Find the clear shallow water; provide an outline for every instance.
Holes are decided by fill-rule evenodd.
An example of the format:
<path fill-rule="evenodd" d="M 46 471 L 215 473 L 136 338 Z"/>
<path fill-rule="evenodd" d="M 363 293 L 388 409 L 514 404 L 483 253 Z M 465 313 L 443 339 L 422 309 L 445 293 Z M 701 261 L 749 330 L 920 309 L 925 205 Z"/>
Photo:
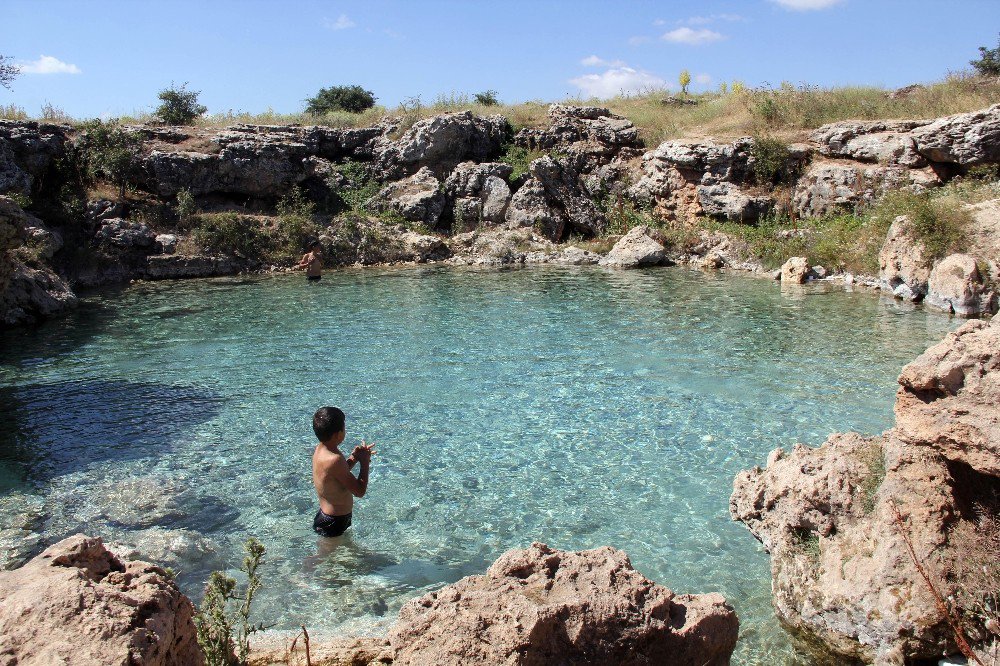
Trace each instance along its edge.
<path fill-rule="evenodd" d="M 808 287 L 784 293 L 770 281 L 677 269 L 627 272 L 567 268 L 484 271 L 429 267 L 342 271 L 310 286 L 300 276 L 146 284 L 94 299 L 73 317 L 33 330 L 0 334 L 0 546 L 10 562 L 77 530 L 128 543 L 178 569 L 183 589 L 196 598 L 210 570 L 238 566 L 243 538 L 256 534 L 269 550 L 258 618 L 267 623 L 340 631 L 378 631 L 408 598 L 483 569 L 501 552 L 538 540 L 569 550 L 608 544 L 625 549 L 640 572 L 680 592 L 720 591 L 734 604 L 742 622 L 738 663 L 777 663 L 791 654 L 770 609 L 768 559 L 747 531 L 728 517 L 728 499 L 736 472 L 764 461 L 770 449 L 800 441 L 818 445 L 832 431 L 880 432 L 891 425 L 895 379 L 900 367 L 959 323 L 946 317 L 860 294 Z M 370 495 L 357 503 L 350 540 L 330 554 L 321 551 L 309 525 L 316 505 L 309 477 L 312 411 L 324 404 L 339 404 L 348 414 L 347 450 L 362 437 L 379 441 Z"/>

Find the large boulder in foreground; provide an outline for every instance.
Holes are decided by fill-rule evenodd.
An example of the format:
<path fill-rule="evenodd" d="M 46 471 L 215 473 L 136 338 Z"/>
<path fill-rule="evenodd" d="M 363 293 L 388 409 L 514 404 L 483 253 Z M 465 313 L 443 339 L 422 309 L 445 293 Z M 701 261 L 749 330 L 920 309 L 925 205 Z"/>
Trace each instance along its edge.
<path fill-rule="evenodd" d="M 499 558 L 483 576 L 471 576 L 406 604 L 389 636 L 397 666 L 433 664 L 440 666 L 478 664 L 540 665 L 545 664 L 661 664 L 703 666 L 728 664 L 738 635 L 738 619 L 721 594 L 677 595 L 636 572 L 624 552 L 608 547 L 579 552 L 559 551 L 537 543 L 524 550 L 511 550 Z"/>
<path fill-rule="evenodd" d="M 600 265 L 618 268 L 636 268 L 663 264 L 667 260 L 665 247 L 649 235 L 650 230 L 647 226 L 642 225 L 633 228 L 620 239 L 606 256 L 599 261 Z"/>
<path fill-rule="evenodd" d="M 20 569 L 0 573 L 0 663 L 22 666 L 57 664 L 101 664 L 107 666 L 197 666 L 203 663 L 203 655 L 197 643 L 193 620 L 194 607 L 161 568 L 145 562 L 136 561 L 124 563 L 106 549 L 100 539 L 77 535 L 53 545 Z"/>
<path fill-rule="evenodd" d="M 807 646 L 820 646 L 840 663 L 858 661 L 881 664 L 911 663 L 958 652 L 953 633 L 922 574 L 926 573 L 940 593 L 961 616 L 971 643 L 983 645 L 996 638 L 987 618 L 977 610 L 989 589 L 989 571 L 996 571 L 996 518 L 1000 505 L 1000 346 L 1000 319 L 990 323 L 970 321 L 902 370 L 896 404 L 896 427 L 875 438 L 852 433 L 833 435 L 818 449 L 797 444 L 789 454 L 779 448 L 769 455 L 767 467 L 744 471 L 736 477 L 729 508 L 734 519 L 743 522 L 771 555 L 773 602 L 778 618 Z"/>

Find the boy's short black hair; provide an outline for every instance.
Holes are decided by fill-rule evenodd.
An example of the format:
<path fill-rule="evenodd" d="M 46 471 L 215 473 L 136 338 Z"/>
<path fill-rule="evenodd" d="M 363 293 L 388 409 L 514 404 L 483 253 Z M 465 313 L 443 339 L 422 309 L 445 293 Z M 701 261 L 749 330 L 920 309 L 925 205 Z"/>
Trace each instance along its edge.
<path fill-rule="evenodd" d="M 344 431 L 345 427 L 345 416 L 343 411 L 336 407 L 325 406 L 316 411 L 313 418 L 313 427 L 315 434 L 320 442 L 324 442 L 329 440 L 336 434 Z"/>

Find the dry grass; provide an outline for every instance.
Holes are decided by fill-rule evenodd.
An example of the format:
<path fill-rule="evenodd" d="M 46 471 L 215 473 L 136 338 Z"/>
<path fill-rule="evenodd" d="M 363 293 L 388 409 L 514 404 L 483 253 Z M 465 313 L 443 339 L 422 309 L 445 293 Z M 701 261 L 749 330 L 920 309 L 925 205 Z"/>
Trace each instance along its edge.
<path fill-rule="evenodd" d="M 654 146 L 665 140 L 708 136 L 723 139 L 766 133 L 788 140 L 801 139 L 807 131 L 826 123 L 851 119 L 864 120 L 930 118 L 984 108 L 1000 100 L 1000 81 L 962 72 L 951 74 L 941 81 L 918 88 L 908 95 L 890 99 L 886 90 L 878 87 L 849 87 L 823 88 L 785 83 L 776 87 L 748 88 L 689 96 L 698 104 L 681 106 L 666 105 L 661 100 L 672 95 L 670 91 L 652 90 L 640 95 L 607 99 L 566 98 L 561 103 L 605 106 L 634 122 L 647 145 Z M 386 117 L 401 117 L 403 130 L 418 120 L 442 113 L 468 110 L 480 115 L 501 114 L 508 118 L 515 129 L 546 126 L 548 102 L 538 101 L 487 106 L 477 104 L 467 94 L 452 92 L 428 101 L 416 97 L 408 99 L 395 108 L 378 106 L 359 114 L 340 112 L 317 116 L 301 113 L 284 114 L 270 109 L 261 113 L 230 111 L 203 116 L 196 121 L 196 127 L 216 128 L 239 123 L 273 125 L 296 124 L 315 124 L 347 128 L 369 126 Z M 149 112 L 136 112 L 120 119 L 128 123 L 155 122 L 155 118 Z M 0 108 L 0 117 L 23 119 L 27 115 L 22 108 L 12 106 Z"/>

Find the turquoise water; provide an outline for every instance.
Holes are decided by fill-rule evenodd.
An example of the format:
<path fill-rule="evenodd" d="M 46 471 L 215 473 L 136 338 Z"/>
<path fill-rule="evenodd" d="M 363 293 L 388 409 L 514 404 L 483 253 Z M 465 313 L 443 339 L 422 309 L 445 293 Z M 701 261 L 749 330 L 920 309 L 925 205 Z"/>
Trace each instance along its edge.
<path fill-rule="evenodd" d="M 769 450 L 799 441 L 818 444 L 832 431 L 879 432 L 890 426 L 898 369 L 959 322 L 872 296 L 810 287 L 783 292 L 771 281 L 678 268 L 616 273 L 596 268 L 493 270 L 410 267 L 341 271 L 312 286 L 298 276 L 145 284 L 93 298 L 75 315 L 42 328 L 0 334 L 0 547 L 9 565 L 59 538 L 80 530 L 127 544 L 178 569 L 183 589 L 196 598 L 210 570 L 238 566 L 242 540 L 256 534 L 269 550 L 258 618 L 268 624 L 333 631 L 375 631 L 386 626 L 403 601 L 486 567 L 500 552 L 538 540 L 567 550 L 610 544 L 626 550 L 639 571 L 679 592 L 720 591 L 735 605 L 742 625 L 737 663 L 779 663 L 792 653 L 770 609 L 768 559 L 748 531 L 728 518 L 728 499 L 736 472 L 764 461 Z M 321 551 L 309 525 L 316 506 L 309 477 L 312 411 L 336 403 L 348 413 L 348 448 L 364 437 L 379 442 L 370 495 L 357 503 L 350 539 L 331 553 Z"/>

